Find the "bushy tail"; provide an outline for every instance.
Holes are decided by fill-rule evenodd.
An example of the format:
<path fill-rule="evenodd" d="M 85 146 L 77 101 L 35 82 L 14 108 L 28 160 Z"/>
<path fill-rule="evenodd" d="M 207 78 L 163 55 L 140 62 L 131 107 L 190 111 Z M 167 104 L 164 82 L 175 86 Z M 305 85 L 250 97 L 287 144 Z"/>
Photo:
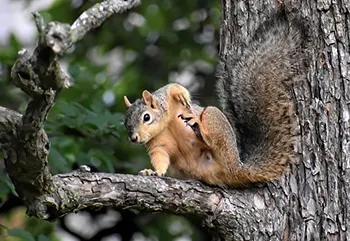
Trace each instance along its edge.
<path fill-rule="evenodd" d="M 288 22 L 284 13 L 282 12 L 275 15 L 260 26 L 253 37 L 245 46 L 237 59 L 235 54 L 229 53 L 227 57 L 221 61 L 218 72 L 219 78 L 217 86 L 224 113 L 231 122 L 236 131 L 241 160 L 253 175 L 254 181 L 264 181 L 278 178 L 286 168 L 288 164 L 296 160 L 293 144 L 294 140 L 292 134 L 293 122 L 291 117 L 293 109 L 289 87 L 296 75 L 300 74 L 300 69 L 305 68 L 305 44 L 308 38 L 303 23 L 295 20 Z"/>

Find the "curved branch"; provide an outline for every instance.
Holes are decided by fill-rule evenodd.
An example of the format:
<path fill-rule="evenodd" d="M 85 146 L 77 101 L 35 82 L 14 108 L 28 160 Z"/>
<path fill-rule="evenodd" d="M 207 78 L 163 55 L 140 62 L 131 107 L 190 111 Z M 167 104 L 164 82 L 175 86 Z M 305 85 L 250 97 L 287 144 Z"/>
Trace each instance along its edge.
<path fill-rule="evenodd" d="M 48 166 L 48 157 L 50 144 L 46 133 L 43 128 L 49 112 L 54 104 L 54 100 L 63 87 L 68 87 L 70 84 L 70 77 L 62 70 L 58 60 L 58 54 L 64 53 L 70 46 L 83 37 L 90 30 L 99 26 L 100 24 L 114 13 L 119 13 L 131 8 L 140 3 L 140 0 L 107 0 L 95 5 L 82 14 L 72 26 L 57 22 L 50 22 L 45 24 L 43 19 L 39 13 L 32 13 L 39 33 L 39 40 L 35 49 L 32 53 L 24 49 L 18 53 L 18 58 L 11 71 L 11 76 L 15 85 L 28 94 L 32 98 L 23 116 L 10 111 L 4 108 L 0 108 L 0 129 L 4 129 L 0 135 L 0 148 L 5 152 L 5 161 L 7 172 L 15 186 L 16 190 L 22 199 L 28 204 L 38 196 L 49 190 L 55 190 L 55 182 L 52 182 Z"/>
<path fill-rule="evenodd" d="M 143 176 L 126 174 L 94 173 L 83 171 L 75 171 L 70 173 L 54 175 L 51 179 L 54 189 L 48 191 L 37 197 L 36 201 L 31 203 L 28 207 L 28 211 L 30 215 L 48 219 L 52 219 L 63 216 L 69 213 L 79 211 L 87 208 L 92 209 L 98 209 L 102 207 L 106 207 L 133 208 L 138 210 L 153 211 L 161 211 L 170 212 L 178 214 L 195 214 L 203 217 L 215 213 L 220 203 L 224 191 L 217 188 L 212 188 L 195 181 L 182 181 L 167 177 L 162 178 L 150 176 Z"/>
<path fill-rule="evenodd" d="M 108 0 L 110 1 L 105 1 L 96 4 L 82 14 L 80 16 L 73 24 L 71 27 L 72 35 L 72 42 L 76 42 L 80 40 L 85 36 L 87 32 L 99 26 L 108 18 L 113 14 L 117 13 L 121 13 L 125 11 L 135 7 L 142 2 L 139 0 L 128 0 L 124 1 L 116 0 Z"/>
<path fill-rule="evenodd" d="M 267 214 L 273 206 L 266 208 L 264 198 L 268 199 L 265 188 L 254 188 L 239 190 L 227 190 L 217 187 L 212 187 L 205 185 L 200 182 L 191 180 L 185 181 L 167 177 L 144 176 L 124 174 L 94 173 L 83 171 L 75 171 L 71 173 L 55 175 L 51 180 L 54 188 L 39 196 L 28 205 L 28 214 L 34 216 L 51 220 L 65 215 L 72 212 L 77 212 L 86 209 L 98 209 L 102 207 L 116 207 L 120 209 L 132 209 L 155 212 L 166 212 L 181 215 L 185 214 L 194 215 L 203 219 L 207 227 L 218 232 L 223 232 L 226 240 L 236 240 L 240 234 L 228 230 L 240 229 L 240 220 L 250 220 L 251 223 L 264 222 L 270 218 Z M 245 233 L 268 232 L 268 227 L 257 230 L 255 225 L 245 227 Z M 269 188 L 275 188 L 272 184 Z M 273 225 L 282 225 L 278 223 Z"/>

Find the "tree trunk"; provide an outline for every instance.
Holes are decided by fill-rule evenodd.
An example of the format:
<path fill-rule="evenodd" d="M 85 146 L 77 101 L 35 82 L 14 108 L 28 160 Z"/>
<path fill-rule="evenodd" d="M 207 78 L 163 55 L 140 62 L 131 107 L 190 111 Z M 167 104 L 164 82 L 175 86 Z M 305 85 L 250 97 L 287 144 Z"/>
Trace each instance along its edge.
<path fill-rule="evenodd" d="M 300 154 L 300 163 L 292 168 L 292 175 L 281 182 L 281 187 L 276 190 L 266 189 L 266 193 L 253 201 L 259 200 L 257 208 L 261 207 L 267 210 L 259 220 L 248 217 L 239 218 L 240 225 L 234 236 L 236 240 L 350 240 L 349 199 L 350 187 L 349 183 L 350 177 L 350 127 L 349 116 L 350 110 L 349 53 L 349 1 L 304 1 L 298 0 L 290 1 L 252 0 L 244 1 L 222 0 L 222 21 L 220 41 L 221 47 L 219 56 L 224 57 L 230 50 L 239 51 L 241 47 L 237 45 L 237 39 L 249 39 L 259 24 L 274 10 L 284 7 L 289 18 L 295 15 L 301 16 L 308 21 L 312 37 L 309 51 L 311 56 L 311 62 L 308 75 L 306 80 L 295 86 L 294 91 L 297 104 L 298 123 L 301 139 L 297 148 Z"/>
<path fill-rule="evenodd" d="M 311 59 L 308 77 L 296 84 L 294 89 L 300 138 L 296 147 L 300 154 L 300 163 L 291 168 L 291 173 L 284 175 L 279 182 L 271 183 L 262 188 L 239 190 L 231 190 L 207 186 L 195 181 L 183 181 L 170 178 L 148 177 L 117 174 L 92 173 L 85 167 L 71 173 L 51 176 L 47 166 L 47 156 L 49 152 L 49 141 L 43 127 L 48 113 L 60 88 L 67 80 L 57 61 L 57 55 L 64 53 L 69 46 L 83 38 L 87 31 L 97 27 L 113 13 L 122 12 L 138 4 L 138 0 L 128 1 L 110 1 L 106 0 L 87 11 L 72 26 L 56 23 L 44 24 L 38 13 L 35 17 L 40 35 L 39 43 L 33 53 L 22 51 L 12 70 L 12 77 L 16 85 L 32 97 L 24 115 L 0 107 L 0 147 L 5 154 L 6 168 L 19 194 L 27 206 L 29 215 L 45 219 L 51 219 L 87 208 L 99 208 L 103 206 L 110 206 L 152 211 L 164 211 L 179 214 L 190 214 L 202 217 L 206 226 L 214 231 L 217 240 L 350 240 L 348 208 L 349 204 L 350 175 L 348 171 L 350 164 L 350 125 L 349 121 L 350 95 L 350 86 L 347 67 L 349 59 L 349 21 L 347 17 L 350 6 L 350 2 L 312 1 L 292 1 L 250 0 L 244 1 L 222 0 L 222 23 L 220 41 L 220 57 L 224 59 L 229 51 L 240 51 L 241 46 L 237 44 L 239 39 L 249 39 L 260 23 L 264 21 L 269 14 L 283 7 L 291 19 L 295 15 L 301 16 L 308 21 L 312 37 L 309 51 Z M 42 67 L 45 62 L 51 71 Z"/>

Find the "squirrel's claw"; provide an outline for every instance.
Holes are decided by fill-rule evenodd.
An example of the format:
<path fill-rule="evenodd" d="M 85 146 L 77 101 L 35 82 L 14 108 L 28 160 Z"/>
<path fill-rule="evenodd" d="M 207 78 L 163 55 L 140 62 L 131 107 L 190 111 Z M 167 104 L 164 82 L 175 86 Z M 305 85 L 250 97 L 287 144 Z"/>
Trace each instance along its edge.
<path fill-rule="evenodd" d="M 139 174 L 140 175 L 148 176 L 152 175 L 152 174 L 154 171 L 150 169 L 144 169 L 140 171 Z"/>
<path fill-rule="evenodd" d="M 184 106 L 189 109 L 191 108 L 191 100 L 189 94 L 188 96 L 184 94 L 180 94 L 175 97 L 175 98 Z"/>
<path fill-rule="evenodd" d="M 186 108 L 191 109 L 191 100 L 183 97 L 182 95 L 183 99 L 182 98 L 181 102 Z"/>
<path fill-rule="evenodd" d="M 192 118 L 190 119 L 185 121 L 186 125 L 188 125 L 192 127 L 197 123 L 198 123 L 198 120 L 196 118 Z"/>
<path fill-rule="evenodd" d="M 145 170 L 141 170 L 139 173 L 139 175 L 148 176 L 164 176 L 164 174 L 161 174 L 157 172 L 152 170 L 153 169 L 143 169 Z"/>
<path fill-rule="evenodd" d="M 180 114 L 180 115 L 177 117 L 181 119 L 186 123 L 192 119 L 196 117 L 195 116 L 192 111 L 192 108 L 190 112 L 185 112 Z"/>

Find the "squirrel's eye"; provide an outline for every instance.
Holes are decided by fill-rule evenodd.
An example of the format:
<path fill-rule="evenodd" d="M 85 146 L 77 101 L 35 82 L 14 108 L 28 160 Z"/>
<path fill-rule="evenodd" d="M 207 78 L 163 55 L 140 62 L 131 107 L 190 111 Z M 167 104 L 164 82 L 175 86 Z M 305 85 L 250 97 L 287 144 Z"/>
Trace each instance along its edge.
<path fill-rule="evenodd" d="M 143 117 L 143 121 L 146 122 L 148 122 L 150 119 L 150 115 L 146 113 Z"/>

